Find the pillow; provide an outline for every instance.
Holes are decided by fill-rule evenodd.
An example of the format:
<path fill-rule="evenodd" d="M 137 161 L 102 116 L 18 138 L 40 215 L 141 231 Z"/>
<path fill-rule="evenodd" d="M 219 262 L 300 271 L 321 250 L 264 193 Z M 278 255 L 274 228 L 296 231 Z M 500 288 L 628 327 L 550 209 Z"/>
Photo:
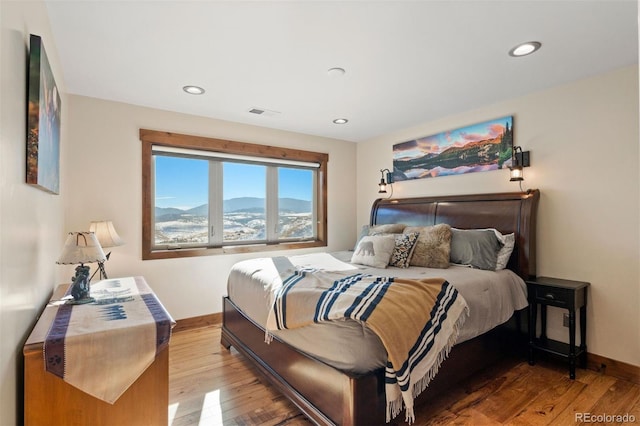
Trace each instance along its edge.
<path fill-rule="evenodd" d="M 401 268 L 405 268 L 409 267 L 411 258 L 419 235 L 419 233 L 415 233 L 399 234 L 395 234 L 395 245 L 388 265 Z"/>
<path fill-rule="evenodd" d="M 406 226 L 405 224 L 382 224 L 380 225 L 374 225 L 369 227 L 369 235 L 372 235 L 374 233 L 378 233 L 397 234 L 402 233 Z"/>
<path fill-rule="evenodd" d="M 363 225 L 359 236 L 354 248 L 354 252 L 356 250 L 359 242 L 364 236 L 378 234 L 397 234 L 402 233 L 406 225 L 402 224 L 384 224 L 380 225 L 372 225 L 374 226 L 367 225 Z"/>
<path fill-rule="evenodd" d="M 364 236 L 359 242 L 352 256 L 351 263 L 361 264 L 378 268 L 386 268 L 393 252 L 395 245 L 395 237 L 392 235 L 379 235 L 375 236 Z"/>
<path fill-rule="evenodd" d="M 435 226 L 413 227 L 406 227 L 403 232 L 406 234 L 418 232 L 419 236 L 416 243 L 413 254 L 410 260 L 410 266 L 418 266 L 444 269 L 449 267 L 450 256 L 451 230 L 450 226 L 446 224 L 440 224 Z"/>
<path fill-rule="evenodd" d="M 361 229 L 360 233 L 356 241 L 355 245 L 353 249 L 354 251 L 356 250 L 359 243 L 362 238 L 369 235 L 369 231 L 370 227 L 369 225 L 363 225 Z"/>
<path fill-rule="evenodd" d="M 498 238 L 495 232 L 491 229 L 477 230 L 463 230 L 452 228 L 451 251 L 450 255 L 452 263 L 466 265 L 470 265 L 475 268 L 486 270 L 496 270 L 498 252 L 502 248 L 503 244 Z"/>
<path fill-rule="evenodd" d="M 501 232 L 494 228 L 485 228 L 493 231 L 497 237 L 503 244 L 502 248 L 499 250 L 497 259 L 496 268 L 495 270 L 501 270 L 506 268 L 515 245 L 515 234 L 513 233 L 503 235 Z"/>
<path fill-rule="evenodd" d="M 495 232 L 497 237 L 503 244 L 498 253 L 497 257 L 496 270 L 500 270 L 505 269 L 508 263 L 514 248 L 515 244 L 515 237 L 514 233 L 507 234 L 503 235 L 498 231 L 494 229 L 493 231 Z"/>

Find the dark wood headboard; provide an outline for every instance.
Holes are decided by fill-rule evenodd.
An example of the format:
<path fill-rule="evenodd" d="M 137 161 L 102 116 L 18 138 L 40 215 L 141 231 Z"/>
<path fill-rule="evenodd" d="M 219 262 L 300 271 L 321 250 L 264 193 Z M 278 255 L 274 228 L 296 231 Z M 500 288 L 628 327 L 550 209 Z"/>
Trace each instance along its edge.
<path fill-rule="evenodd" d="M 445 196 L 394 199 L 377 199 L 372 206 L 370 221 L 370 225 L 396 223 L 401 223 L 411 226 L 425 226 L 445 223 L 458 229 L 495 228 L 504 234 L 515 233 L 515 247 L 507 267 L 525 279 L 536 275 L 536 232 L 537 210 L 540 194 L 537 189 L 524 192 Z"/>

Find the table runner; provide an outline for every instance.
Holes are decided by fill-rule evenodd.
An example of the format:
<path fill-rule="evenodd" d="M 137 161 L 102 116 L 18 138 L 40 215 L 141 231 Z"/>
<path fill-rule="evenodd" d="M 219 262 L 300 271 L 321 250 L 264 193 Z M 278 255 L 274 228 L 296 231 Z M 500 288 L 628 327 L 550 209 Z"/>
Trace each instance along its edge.
<path fill-rule="evenodd" d="M 54 320 L 44 342 L 44 355 L 46 370 L 56 375 L 75 387 L 95 397 L 112 404 L 128 389 L 155 359 L 156 354 L 168 346 L 174 321 L 141 276 L 102 280 L 91 285 L 91 295 L 97 302 L 82 305 L 50 304 L 46 309 L 57 309 Z"/>

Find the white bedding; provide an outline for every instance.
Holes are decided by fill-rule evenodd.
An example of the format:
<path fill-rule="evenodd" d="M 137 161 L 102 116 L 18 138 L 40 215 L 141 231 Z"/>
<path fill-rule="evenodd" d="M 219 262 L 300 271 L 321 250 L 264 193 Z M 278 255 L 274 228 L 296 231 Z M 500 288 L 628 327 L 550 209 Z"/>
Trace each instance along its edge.
<path fill-rule="evenodd" d="M 335 271 L 350 271 L 375 275 L 414 278 L 439 277 L 445 279 L 457 289 L 469 306 L 469 315 L 458 339 L 458 343 L 471 339 L 507 321 L 515 311 L 527 307 L 526 283 L 511 270 L 487 271 L 452 265 L 449 269 L 435 269 L 418 267 L 377 269 L 348 263 L 353 252 L 332 253 L 317 253 L 288 257 L 295 266 L 303 266 Z M 312 325 L 298 329 L 277 331 L 272 333 L 283 341 L 339 369 L 356 373 L 363 373 L 385 366 L 387 357 L 381 342 L 373 332 L 355 321 L 347 320 Z M 280 276 L 272 258 L 258 258 L 239 262 L 234 265 L 228 278 L 228 296 L 246 315 L 264 327 L 268 310 L 269 291 L 282 285 Z"/>

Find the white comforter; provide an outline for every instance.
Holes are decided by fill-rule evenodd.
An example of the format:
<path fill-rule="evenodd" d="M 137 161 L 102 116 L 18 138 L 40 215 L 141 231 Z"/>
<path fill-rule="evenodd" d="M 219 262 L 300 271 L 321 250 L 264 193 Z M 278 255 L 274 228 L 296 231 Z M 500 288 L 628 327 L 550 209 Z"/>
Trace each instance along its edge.
<path fill-rule="evenodd" d="M 288 257 L 295 266 L 310 266 L 327 270 L 350 270 L 382 276 L 392 276 L 409 278 L 442 277 L 457 288 L 469 306 L 469 316 L 458 338 L 458 344 L 477 336 L 507 321 L 515 311 L 527 307 L 526 285 L 523 280 L 510 270 L 494 271 L 479 270 L 461 266 L 452 266 L 447 269 L 438 269 L 411 267 L 406 269 L 397 268 L 377 269 L 348 263 L 352 252 L 318 253 Z M 348 320 L 312 325 L 298 329 L 277 331 L 273 333 L 278 338 L 319 359 L 337 368 L 356 373 L 363 373 L 386 365 L 387 355 L 378 337 L 371 331 L 354 321 Z M 264 327 L 267 320 L 269 292 L 281 285 L 281 279 L 271 257 L 240 261 L 232 267 L 228 281 L 228 296 L 245 314 Z"/>

